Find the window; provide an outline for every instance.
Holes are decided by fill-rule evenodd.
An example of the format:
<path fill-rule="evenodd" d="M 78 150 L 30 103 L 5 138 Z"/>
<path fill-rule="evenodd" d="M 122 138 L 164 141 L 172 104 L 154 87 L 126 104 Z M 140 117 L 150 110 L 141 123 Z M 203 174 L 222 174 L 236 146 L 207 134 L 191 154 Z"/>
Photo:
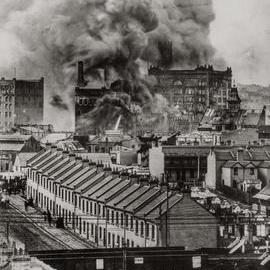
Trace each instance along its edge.
<path fill-rule="evenodd" d="M 86 204 L 86 212 L 89 213 L 89 201 L 87 201 Z"/>
<path fill-rule="evenodd" d="M 95 235 L 94 234 L 94 225 L 95 224 L 91 223 L 91 236 Z"/>
<path fill-rule="evenodd" d="M 149 237 L 149 223 L 146 223 L 146 237 Z"/>
<path fill-rule="evenodd" d="M 141 234 L 140 232 L 142 238 L 144 235 L 144 223 L 142 221 L 140 225 L 141 225 Z"/>
<path fill-rule="evenodd" d="M 133 230 L 133 216 L 131 216 L 130 219 L 130 229 Z"/>
<path fill-rule="evenodd" d="M 90 203 L 90 211 L 91 215 L 93 211 L 93 205 L 91 201 Z"/>
<path fill-rule="evenodd" d="M 138 226 L 139 228 L 138 224 L 138 220 L 136 220 L 135 223 L 135 234 L 138 234 Z"/>
<path fill-rule="evenodd" d="M 117 211 L 116 213 L 116 225 L 120 224 L 119 223 L 119 215 Z"/>
<path fill-rule="evenodd" d="M 82 210 L 84 213 L 85 209 L 85 201 L 86 200 L 82 199 Z"/>
<path fill-rule="evenodd" d="M 124 224 L 124 216 L 122 212 L 120 216 L 121 216 L 121 226 L 125 225 Z"/>
<path fill-rule="evenodd" d="M 102 227 L 99 227 L 99 238 L 102 239 Z"/>
<path fill-rule="evenodd" d="M 114 211 L 112 209 L 111 214 L 111 221 L 113 225 L 114 223 Z"/>
<path fill-rule="evenodd" d="M 128 227 L 128 215 L 126 213 L 125 218 L 125 226 Z"/>
<path fill-rule="evenodd" d="M 155 238 L 155 227 L 156 226 L 152 225 L 152 237 L 151 237 L 153 241 Z"/>
<path fill-rule="evenodd" d="M 250 175 L 254 175 L 254 168 L 250 168 Z"/>
<path fill-rule="evenodd" d="M 112 234 L 112 245 L 114 248 L 115 244 L 115 236 L 116 235 Z"/>
<path fill-rule="evenodd" d="M 110 246 L 111 242 L 111 234 L 112 233 L 108 232 L 108 243 Z"/>
<path fill-rule="evenodd" d="M 234 168 L 233 172 L 234 170 L 234 175 L 237 176 L 238 174 L 238 168 Z"/>

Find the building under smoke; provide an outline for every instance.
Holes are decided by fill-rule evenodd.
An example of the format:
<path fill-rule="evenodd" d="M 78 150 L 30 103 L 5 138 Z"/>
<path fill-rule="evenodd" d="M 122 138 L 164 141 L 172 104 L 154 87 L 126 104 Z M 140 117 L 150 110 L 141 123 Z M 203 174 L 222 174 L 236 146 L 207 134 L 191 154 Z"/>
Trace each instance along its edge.
<path fill-rule="evenodd" d="M 187 116 L 190 122 L 200 123 L 199 122 L 207 108 L 228 109 L 229 105 L 228 100 L 231 94 L 232 76 L 232 72 L 231 68 L 228 68 L 224 71 L 217 71 L 211 66 L 199 66 L 193 70 L 180 70 L 162 69 L 158 67 L 150 67 L 149 74 L 155 77 L 157 81 L 156 85 L 154 86 L 155 92 L 159 93 L 165 97 L 168 101 L 170 106 L 176 107 L 178 111 L 182 113 L 183 116 Z"/>
<path fill-rule="evenodd" d="M 15 126 L 31 124 L 41 124 L 43 121 L 44 93 L 44 78 L 36 80 L 18 80 L 16 79 L 8 80 L 3 77 L 0 81 L 0 131 L 9 131 Z"/>
<path fill-rule="evenodd" d="M 92 86 L 85 80 L 84 71 L 84 66 L 82 61 L 79 61 L 78 63 L 77 84 L 75 88 L 75 132 L 80 133 L 85 133 L 82 129 L 81 119 L 95 108 L 96 104 L 96 101 L 101 98 L 107 93 L 109 93 L 109 89 L 107 89 L 104 81 L 98 86 Z"/>

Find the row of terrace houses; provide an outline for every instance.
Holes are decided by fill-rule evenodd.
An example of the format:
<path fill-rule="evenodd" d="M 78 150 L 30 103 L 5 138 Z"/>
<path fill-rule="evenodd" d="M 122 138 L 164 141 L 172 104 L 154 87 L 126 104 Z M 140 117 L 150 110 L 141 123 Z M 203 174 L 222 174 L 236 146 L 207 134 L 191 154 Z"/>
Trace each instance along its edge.
<path fill-rule="evenodd" d="M 169 189 L 165 183 L 159 185 L 154 181 L 124 172 L 113 171 L 107 164 L 95 163 L 52 146 L 43 150 L 28 161 L 27 182 L 27 196 L 32 198 L 37 205 L 44 210 L 49 209 L 55 216 L 63 218 L 65 225 L 81 236 L 101 247 L 121 247 L 125 245 L 131 247 L 170 246 L 184 246 L 188 249 L 203 247 L 218 247 L 218 220 L 203 207 L 190 198 L 189 193 L 180 193 L 176 190 Z"/>

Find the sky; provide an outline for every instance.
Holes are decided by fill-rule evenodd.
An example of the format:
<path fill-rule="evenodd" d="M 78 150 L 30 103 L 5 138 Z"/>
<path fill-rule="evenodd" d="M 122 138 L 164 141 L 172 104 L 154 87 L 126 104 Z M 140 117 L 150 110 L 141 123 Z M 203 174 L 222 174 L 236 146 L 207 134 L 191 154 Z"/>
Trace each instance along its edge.
<path fill-rule="evenodd" d="M 217 50 L 217 53 L 224 58 L 227 64 L 232 67 L 233 74 L 237 83 L 254 83 L 264 85 L 270 85 L 270 0 L 213 0 L 215 14 L 216 18 L 211 25 L 210 38 L 213 45 Z"/>

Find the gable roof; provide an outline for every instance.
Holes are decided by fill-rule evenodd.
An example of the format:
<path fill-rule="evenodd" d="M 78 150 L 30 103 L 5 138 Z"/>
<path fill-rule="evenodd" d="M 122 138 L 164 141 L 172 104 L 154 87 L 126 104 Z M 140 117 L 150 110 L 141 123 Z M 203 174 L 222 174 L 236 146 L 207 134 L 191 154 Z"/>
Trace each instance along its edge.
<path fill-rule="evenodd" d="M 27 161 L 29 160 L 37 154 L 36 152 L 20 152 L 22 153 L 18 153 L 16 158 L 17 158 L 21 167 L 26 167 Z"/>

